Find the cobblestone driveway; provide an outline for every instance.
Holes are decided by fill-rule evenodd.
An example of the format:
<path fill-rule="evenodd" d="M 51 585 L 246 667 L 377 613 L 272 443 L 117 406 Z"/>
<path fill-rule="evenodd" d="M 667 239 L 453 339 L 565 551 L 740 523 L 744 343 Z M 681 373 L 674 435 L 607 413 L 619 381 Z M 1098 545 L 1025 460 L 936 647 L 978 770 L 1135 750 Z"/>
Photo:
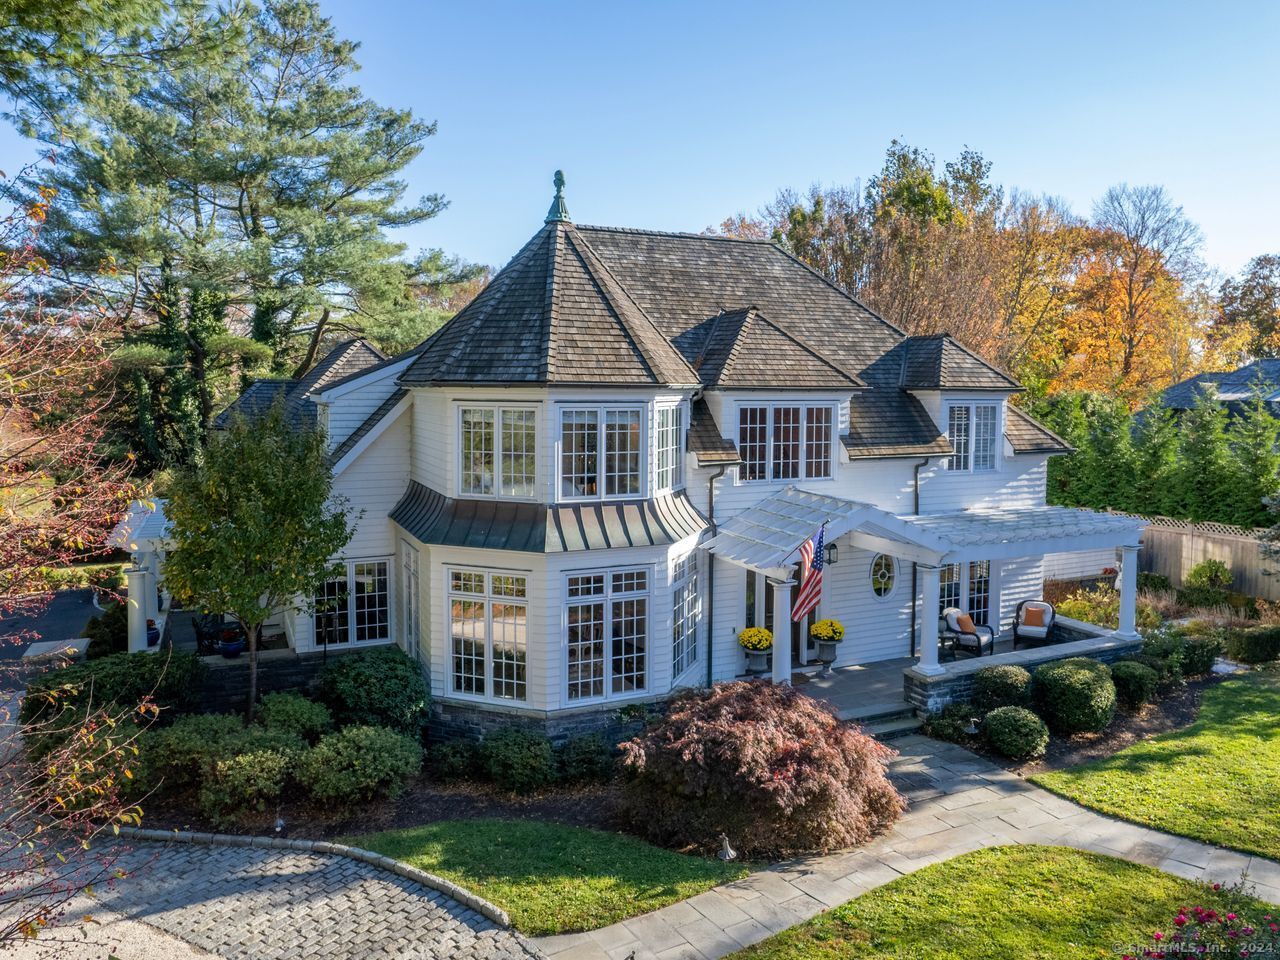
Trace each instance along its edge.
<path fill-rule="evenodd" d="M 502 928 L 437 892 L 368 865 L 340 857 L 279 850 L 139 842 L 120 861 L 123 868 L 140 872 L 101 897 L 107 908 L 159 928 L 228 960 L 288 960 L 292 958 L 394 958 L 398 960 L 528 960 L 542 956 L 517 934 Z"/>

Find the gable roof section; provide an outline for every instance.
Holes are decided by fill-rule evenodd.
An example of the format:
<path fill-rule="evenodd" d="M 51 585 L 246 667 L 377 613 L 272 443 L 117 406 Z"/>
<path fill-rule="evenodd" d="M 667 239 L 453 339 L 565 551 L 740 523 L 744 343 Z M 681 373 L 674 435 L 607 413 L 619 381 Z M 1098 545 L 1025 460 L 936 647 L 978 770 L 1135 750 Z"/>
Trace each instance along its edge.
<path fill-rule="evenodd" d="M 371 413 L 368 418 L 339 444 L 335 448 L 328 456 L 330 465 L 335 466 L 391 413 L 409 394 L 405 388 L 398 388 Z"/>
<path fill-rule="evenodd" d="M 906 390 L 967 389 L 1013 391 L 1023 389 L 1014 379 L 970 351 L 948 334 L 908 337 L 897 350 L 901 367 L 901 386 Z"/>
<path fill-rule="evenodd" d="M 720 313 L 705 324 L 706 334 L 702 349 L 692 364 L 704 386 L 726 389 L 756 389 L 782 378 L 787 387 L 797 389 L 834 389 L 847 391 L 865 386 L 864 382 L 827 360 L 820 353 L 766 317 L 753 306 Z"/>
<path fill-rule="evenodd" d="M 1015 454 L 1027 454 L 1034 453 L 1055 455 L 1072 453 L 1074 449 L 1069 443 L 1017 407 L 1008 404 L 1005 429 L 1006 435 Z"/>
<path fill-rule="evenodd" d="M 850 406 L 850 430 L 841 440 L 851 459 L 891 457 L 921 457 L 947 455 L 953 452 L 950 444 L 918 399 L 901 390 L 881 387 L 853 396 Z"/>
<path fill-rule="evenodd" d="M 553 222 L 544 227 L 472 302 L 422 345 L 419 355 L 400 378 L 406 386 L 439 383 L 536 383 L 559 384 L 696 385 L 698 380 L 690 366 L 616 280 L 571 223 Z"/>

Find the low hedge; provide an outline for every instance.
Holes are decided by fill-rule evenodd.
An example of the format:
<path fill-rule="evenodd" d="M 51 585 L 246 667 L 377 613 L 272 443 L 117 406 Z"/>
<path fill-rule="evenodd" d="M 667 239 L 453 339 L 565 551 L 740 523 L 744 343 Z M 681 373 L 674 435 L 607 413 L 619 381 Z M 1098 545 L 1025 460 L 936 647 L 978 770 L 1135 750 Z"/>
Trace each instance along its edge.
<path fill-rule="evenodd" d="M 1025 760 L 1043 755 L 1049 740 L 1049 730 L 1043 720 L 1029 709 L 1017 706 L 1003 706 L 992 711 L 982 720 L 981 731 L 985 742 L 992 748 L 1007 757 L 1017 760 Z"/>
<path fill-rule="evenodd" d="M 443 782 L 449 782 L 471 780 L 479 776 L 482 770 L 482 762 L 479 743 L 463 738 L 459 738 L 433 744 L 428 748 L 426 765 L 428 773 L 433 779 Z"/>
<path fill-rule="evenodd" d="M 1030 705 L 1032 693 L 1032 676 L 1026 669 L 1015 665 L 981 667 L 974 675 L 971 700 L 977 712 L 981 715 L 1001 707 L 1012 706 L 1026 707 Z"/>
<path fill-rule="evenodd" d="M 290 731 L 267 729 L 256 725 L 246 726 L 242 718 L 232 713 L 184 716 L 170 726 L 146 731 L 139 740 L 140 766 L 139 789 L 143 791 L 160 791 L 169 796 L 182 796 L 196 793 L 213 778 L 218 764 L 242 755 L 271 752 L 295 757 L 306 750 L 306 742 Z"/>
<path fill-rule="evenodd" d="M 1066 735 L 1082 732 L 1097 732 L 1106 728 L 1114 716 L 1116 705 L 1116 689 L 1107 666 L 1099 662 L 1085 658 L 1071 658 L 1042 665 L 1034 673 L 1034 687 L 1041 714 L 1056 732 Z"/>
<path fill-rule="evenodd" d="M 281 800 L 300 754 L 291 750 L 277 749 L 262 749 L 238 754 L 215 762 L 206 775 L 199 792 L 199 808 L 205 816 L 218 823 L 235 823 L 243 811 L 267 812 Z"/>
<path fill-rule="evenodd" d="M 381 647 L 371 650 L 344 654 L 334 659 L 318 676 L 318 697 L 330 709 L 338 726 L 358 725 L 387 727 L 409 736 L 420 737 L 428 716 L 428 694 L 419 666 L 397 647 Z"/>
<path fill-rule="evenodd" d="M 324 804 L 349 807 L 372 800 L 397 797 L 421 769 L 422 750 L 417 740 L 384 727 L 352 726 L 326 736 L 299 759 L 297 773 L 298 779 L 314 800 Z"/>
<path fill-rule="evenodd" d="M 485 774 L 496 785 L 513 793 L 522 793 L 547 786 L 555 782 L 557 775 L 556 759 L 550 742 L 546 737 L 526 730 L 512 727 L 497 732 L 485 738 L 481 746 L 482 763 Z"/>
<path fill-rule="evenodd" d="M 1243 663 L 1263 663 L 1280 659 L 1280 626 L 1267 625 L 1255 627 L 1232 630 L 1227 633 L 1225 645 L 1227 655 L 1230 659 Z"/>
<path fill-rule="evenodd" d="M 277 692 L 262 696 L 256 719 L 267 729 L 291 733 L 313 745 L 320 737 L 333 729 L 333 719 L 331 713 L 324 705 L 297 693 L 289 692 Z"/>
<path fill-rule="evenodd" d="M 1121 661 L 1111 665 L 1110 670 L 1118 699 L 1128 708 L 1135 709 L 1154 700 L 1159 680 L 1157 672 L 1149 666 L 1134 661 Z"/>
<path fill-rule="evenodd" d="M 189 704 L 206 669 L 195 653 L 169 649 L 151 652 L 125 653 L 114 654 L 46 673 L 30 681 L 20 709 L 19 720 L 24 724 L 48 719 L 65 709 L 81 712 L 111 705 L 127 709 L 137 705 L 149 696 L 160 710 L 162 721 Z"/>
<path fill-rule="evenodd" d="M 555 752 L 559 780 L 569 783 L 602 782 L 609 780 L 613 775 L 615 763 L 613 752 L 601 736 L 592 734 L 571 738 L 557 748 Z"/>

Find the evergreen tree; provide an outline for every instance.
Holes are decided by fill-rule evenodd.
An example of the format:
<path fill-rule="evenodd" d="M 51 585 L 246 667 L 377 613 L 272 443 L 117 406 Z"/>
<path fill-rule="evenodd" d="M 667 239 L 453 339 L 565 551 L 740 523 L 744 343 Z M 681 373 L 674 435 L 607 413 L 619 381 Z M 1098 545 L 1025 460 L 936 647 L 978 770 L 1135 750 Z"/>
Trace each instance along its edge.
<path fill-rule="evenodd" d="M 1229 436 L 1233 449 L 1236 474 L 1230 522 L 1249 528 L 1267 525 L 1270 515 L 1266 501 L 1280 492 L 1280 423 L 1271 412 L 1262 391 L 1255 389 L 1243 413 L 1231 422 Z"/>
<path fill-rule="evenodd" d="M 1203 390 L 1192 408 L 1183 414 L 1180 423 L 1181 428 L 1180 459 L 1175 487 L 1179 509 L 1178 515 L 1194 521 L 1221 519 L 1224 514 L 1224 504 L 1232 504 L 1236 473 L 1227 432 L 1227 412 L 1213 390 Z"/>
<path fill-rule="evenodd" d="M 1132 439 L 1132 418 L 1126 406 L 1118 399 L 1100 394 L 1083 394 L 1082 407 L 1087 427 L 1085 440 L 1077 455 L 1077 495 L 1081 505 L 1097 509 L 1131 510 L 1135 508 L 1135 467 Z"/>
<path fill-rule="evenodd" d="M 1081 506 L 1081 451 L 1088 441 L 1088 425 L 1085 418 L 1080 394 L 1061 393 L 1042 398 L 1033 410 L 1034 415 L 1075 448 L 1075 453 L 1050 458 L 1047 468 L 1046 494 L 1048 503 L 1066 506 Z"/>
<path fill-rule="evenodd" d="M 1134 439 L 1134 487 L 1133 510 L 1139 514 L 1164 516 L 1177 514 L 1178 508 L 1176 489 L 1179 460 L 1179 434 L 1177 420 L 1170 409 L 1157 404 L 1144 411 L 1135 418 Z"/>

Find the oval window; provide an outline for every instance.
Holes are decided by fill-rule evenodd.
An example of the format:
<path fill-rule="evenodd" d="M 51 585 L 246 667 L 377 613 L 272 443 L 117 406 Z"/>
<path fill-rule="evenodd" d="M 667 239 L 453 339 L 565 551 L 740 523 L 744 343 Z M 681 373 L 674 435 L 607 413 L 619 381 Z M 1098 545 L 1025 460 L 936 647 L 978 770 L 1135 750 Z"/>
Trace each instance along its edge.
<path fill-rule="evenodd" d="M 893 558 L 884 554 L 879 554 L 873 559 L 870 569 L 870 576 L 873 592 L 878 597 L 886 597 L 893 591 L 896 578 L 896 566 Z"/>

